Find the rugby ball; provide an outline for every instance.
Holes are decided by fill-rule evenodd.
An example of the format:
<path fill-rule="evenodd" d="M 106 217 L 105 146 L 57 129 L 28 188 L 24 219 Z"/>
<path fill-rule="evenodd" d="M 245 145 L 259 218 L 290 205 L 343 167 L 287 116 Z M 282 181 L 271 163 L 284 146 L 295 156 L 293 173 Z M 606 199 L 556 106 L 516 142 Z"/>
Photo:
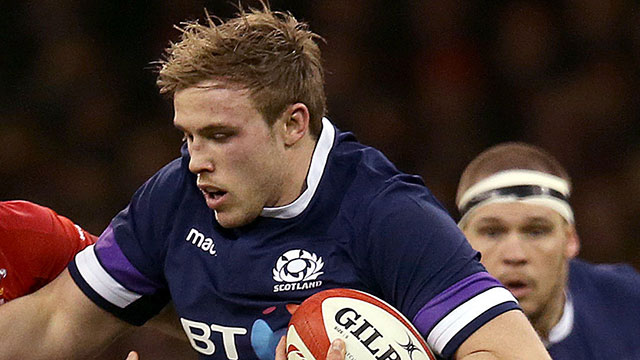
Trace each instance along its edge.
<path fill-rule="evenodd" d="M 331 342 L 337 338 L 341 338 L 346 342 L 346 360 L 393 360 L 401 359 L 414 360 L 435 360 L 434 356 L 421 336 L 411 323 L 398 311 L 384 301 L 364 292 L 343 288 L 321 291 L 306 299 L 297 309 L 289 322 L 286 340 L 287 360 L 324 360 Z"/>

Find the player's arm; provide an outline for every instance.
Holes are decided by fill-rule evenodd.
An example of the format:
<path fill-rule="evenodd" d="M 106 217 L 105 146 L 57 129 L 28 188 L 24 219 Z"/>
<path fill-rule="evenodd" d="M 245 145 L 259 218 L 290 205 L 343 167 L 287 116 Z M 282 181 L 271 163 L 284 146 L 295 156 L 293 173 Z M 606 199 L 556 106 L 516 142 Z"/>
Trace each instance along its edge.
<path fill-rule="evenodd" d="M 394 299 L 400 310 L 407 314 L 416 327 L 421 332 L 434 353 L 446 359 L 550 359 L 537 335 L 518 307 L 516 299 L 494 278 L 487 273 L 478 260 L 477 252 L 473 250 L 448 214 L 434 202 L 420 201 L 420 196 L 412 196 L 410 191 L 399 187 L 394 193 L 407 193 L 406 197 L 381 194 L 380 199 L 386 199 L 385 206 L 375 205 L 369 232 L 366 237 L 371 239 L 369 249 L 363 247 L 359 253 L 367 253 L 371 259 L 376 259 L 376 264 L 368 265 L 365 261 L 363 265 L 381 287 L 383 296 Z M 408 198 L 415 201 L 402 201 Z"/>
<path fill-rule="evenodd" d="M 131 326 L 100 308 L 84 295 L 72 279 L 70 273 L 66 270 L 52 282 L 35 293 L 15 300 L 0 306 L 0 329 L 5 329 L 0 336 L 0 359 L 85 359 L 108 344 L 119 334 Z"/>
<path fill-rule="evenodd" d="M 183 328 L 172 302 L 170 302 L 155 316 L 148 321 L 144 326 L 157 330 L 173 338 L 189 343 L 189 339 L 185 335 Z"/>
<path fill-rule="evenodd" d="M 518 310 L 514 310 L 503 313 L 485 324 L 468 337 L 461 345 L 455 354 L 455 359 L 462 360 L 509 359 L 528 360 L 526 359 L 536 360 L 551 359 L 545 348 L 532 327 L 522 312 Z"/>

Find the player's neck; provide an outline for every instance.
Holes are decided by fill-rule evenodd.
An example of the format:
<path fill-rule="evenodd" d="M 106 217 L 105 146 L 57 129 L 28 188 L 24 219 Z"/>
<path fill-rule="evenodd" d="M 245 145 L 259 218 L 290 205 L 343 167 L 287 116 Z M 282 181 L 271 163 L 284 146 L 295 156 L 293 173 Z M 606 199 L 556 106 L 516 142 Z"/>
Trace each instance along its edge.
<path fill-rule="evenodd" d="M 558 323 L 562 317 L 566 300 L 566 295 L 563 288 L 558 294 L 554 296 L 552 300 L 548 303 L 546 308 L 538 315 L 540 316 L 530 318 L 531 323 L 538 334 L 545 343 L 548 339 L 551 331 Z"/>
<path fill-rule="evenodd" d="M 288 174 L 287 179 L 289 179 L 279 205 L 285 205 L 294 201 L 303 193 L 306 188 L 306 182 L 313 154 L 317 141 L 309 136 L 305 136 L 296 146 L 297 148 L 289 150 L 285 163 L 288 169 Z"/>

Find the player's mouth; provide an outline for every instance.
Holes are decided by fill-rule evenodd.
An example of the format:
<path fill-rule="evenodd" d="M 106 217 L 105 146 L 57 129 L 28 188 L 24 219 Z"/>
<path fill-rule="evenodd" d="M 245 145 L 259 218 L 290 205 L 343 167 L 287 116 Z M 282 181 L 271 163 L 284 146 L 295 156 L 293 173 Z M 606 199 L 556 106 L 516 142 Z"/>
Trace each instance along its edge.
<path fill-rule="evenodd" d="M 528 282 L 521 280 L 510 280 L 506 281 L 503 281 L 503 285 L 517 298 L 520 299 L 530 294 L 533 290 L 532 286 Z"/>
<path fill-rule="evenodd" d="M 221 189 L 213 187 L 205 186 L 199 186 L 200 189 L 204 197 L 208 207 L 215 210 L 217 208 L 224 202 L 227 197 L 227 192 Z"/>

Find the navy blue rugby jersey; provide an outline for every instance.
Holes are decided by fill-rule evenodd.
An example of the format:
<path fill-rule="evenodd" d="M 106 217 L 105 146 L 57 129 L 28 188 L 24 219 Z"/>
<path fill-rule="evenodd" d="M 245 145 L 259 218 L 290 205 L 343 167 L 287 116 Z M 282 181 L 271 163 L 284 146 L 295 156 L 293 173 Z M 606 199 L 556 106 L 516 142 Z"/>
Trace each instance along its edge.
<path fill-rule="evenodd" d="M 322 132 L 314 151 L 307 179 L 307 189 L 292 203 L 282 207 L 264 209 L 255 222 L 241 228 L 225 229 L 219 226 L 196 185 L 196 176 L 188 171 L 189 154 L 183 146 L 181 158 L 171 162 L 146 182 L 134 195 L 129 205 L 114 218 L 95 245 L 78 254 L 68 268 L 81 290 L 98 305 L 131 324 L 142 324 L 172 299 L 186 334 L 195 350 L 208 359 L 273 359 L 275 347 L 297 305 L 312 294 L 325 289 L 343 287 L 366 291 L 387 301 L 412 320 L 434 351 L 448 358 L 470 334 L 492 318 L 518 306 L 513 296 L 485 271 L 455 223 L 418 178 L 401 173 L 378 151 L 357 142 L 352 134 L 339 131 L 325 118 Z"/>
<path fill-rule="evenodd" d="M 637 307 L 640 302 L 640 274 L 629 265 L 617 264 L 591 264 L 574 258 L 570 263 L 568 291 L 570 300 L 566 303 L 563 315 L 558 323 L 551 331 L 548 347 L 549 352 L 554 360 L 573 359 L 593 360 L 608 359 L 616 359 L 625 360 L 640 359 L 640 343 L 637 338 L 640 333 L 640 312 Z"/>

